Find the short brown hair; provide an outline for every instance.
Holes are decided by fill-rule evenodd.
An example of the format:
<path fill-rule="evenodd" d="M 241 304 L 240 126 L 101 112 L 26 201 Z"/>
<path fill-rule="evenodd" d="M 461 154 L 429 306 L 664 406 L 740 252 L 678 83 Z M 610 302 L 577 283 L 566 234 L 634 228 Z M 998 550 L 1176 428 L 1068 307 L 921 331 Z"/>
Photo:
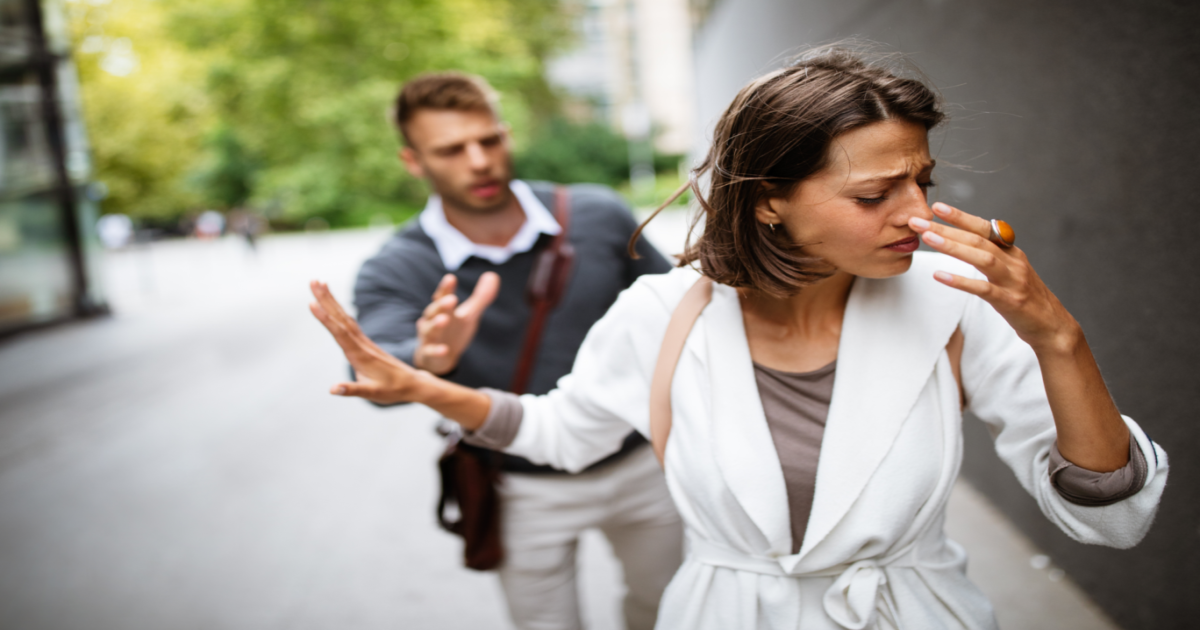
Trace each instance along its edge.
<path fill-rule="evenodd" d="M 412 142 L 407 133 L 407 125 L 419 110 L 425 109 L 487 112 L 499 118 L 497 94 L 482 77 L 454 72 L 422 74 L 404 84 L 394 103 L 392 118 L 405 144 L 411 146 Z"/>
<path fill-rule="evenodd" d="M 893 119 L 907 120 L 931 129 L 945 119 L 937 94 L 920 79 L 903 77 L 888 67 L 889 56 L 868 60 L 866 55 L 838 45 L 808 52 L 786 67 L 756 79 L 741 90 L 716 124 L 711 148 L 701 164 L 693 170 L 688 185 L 676 193 L 676 197 L 690 186 L 702 210 L 692 229 L 704 218 L 703 231 L 695 241 L 690 241 L 680 260 L 680 266 L 699 262 L 701 273 L 717 282 L 739 288 L 749 288 L 783 298 L 828 275 L 819 261 L 805 254 L 803 244 L 794 243 L 785 230 L 772 231 L 756 219 L 756 207 L 764 197 L 789 197 L 801 181 L 819 172 L 828 164 L 830 147 L 837 136 L 872 123 Z M 708 198 L 701 194 L 698 179 L 707 173 L 710 179 Z"/>

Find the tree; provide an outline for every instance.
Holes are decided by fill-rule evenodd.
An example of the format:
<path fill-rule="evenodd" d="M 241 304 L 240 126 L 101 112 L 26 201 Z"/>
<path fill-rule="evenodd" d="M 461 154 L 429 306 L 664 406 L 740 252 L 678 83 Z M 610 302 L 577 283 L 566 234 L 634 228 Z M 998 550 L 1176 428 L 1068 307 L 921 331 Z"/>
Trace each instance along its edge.
<path fill-rule="evenodd" d="M 141 65 L 123 78 L 103 71 L 101 54 L 80 53 L 85 96 L 100 176 L 113 192 L 107 209 L 142 214 L 167 208 L 177 214 L 200 205 L 225 208 L 248 204 L 271 211 L 278 220 L 299 222 L 320 215 L 333 224 L 352 222 L 366 209 L 416 207 L 425 192 L 421 185 L 403 173 L 396 160 L 398 142 L 385 114 L 401 82 L 423 71 L 457 69 L 484 75 L 501 93 L 506 118 L 521 135 L 534 119 L 549 119 L 557 104 L 543 77 L 543 61 L 567 38 L 568 28 L 558 0 L 114 0 L 104 8 L 76 3 L 71 15 L 78 35 L 85 39 L 102 10 L 105 42 L 127 37 Z"/>
<path fill-rule="evenodd" d="M 109 3 L 71 1 L 67 8 L 75 42 L 75 58 L 80 77 L 82 105 L 91 140 L 95 168 L 94 177 L 105 184 L 109 195 L 103 206 L 107 212 L 121 212 L 144 218 L 169 219 L 204 202 L 203 198 L 183 183 L 202 151 L 205 134 L 214 121 L 202 81 L 207 60 L 166 37 L 163 10 L 153 0 L 120 0 Z"/>

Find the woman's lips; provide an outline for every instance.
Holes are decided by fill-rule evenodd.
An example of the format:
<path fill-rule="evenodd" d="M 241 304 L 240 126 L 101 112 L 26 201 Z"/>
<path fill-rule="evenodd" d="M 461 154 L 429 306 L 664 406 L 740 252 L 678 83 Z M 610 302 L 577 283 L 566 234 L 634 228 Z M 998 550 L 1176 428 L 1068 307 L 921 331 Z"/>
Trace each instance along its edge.
<path fill-rule="evenodd" d="M 901 253 L 911 253 L 918 249 L 920 243 L 918 236 L 914 235 L 913 236 L 897 241 L 885 246 L 886 249 Z"/>

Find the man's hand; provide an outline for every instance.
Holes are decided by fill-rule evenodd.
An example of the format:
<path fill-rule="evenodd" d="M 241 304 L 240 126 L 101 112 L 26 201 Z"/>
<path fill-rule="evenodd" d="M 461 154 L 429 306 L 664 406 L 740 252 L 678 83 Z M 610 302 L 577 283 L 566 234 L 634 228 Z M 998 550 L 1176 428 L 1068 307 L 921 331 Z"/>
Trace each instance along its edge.
<path fill-rule="evenodd" d="M 461 356 L 474 337 L 483 312 L 496 298 L 500 285 L 500 278 L 495 272 L 485 272 L 480 278 L 471 295 L 459 305 L 455 291 L 458 279 L 452 274 L 447 274 L 443 277 L 433 295 L 432 300 L 416 323 L 418 344 L 413 356 L 413 366 L 438 375 L 446 374 L 456 367 Z"/>

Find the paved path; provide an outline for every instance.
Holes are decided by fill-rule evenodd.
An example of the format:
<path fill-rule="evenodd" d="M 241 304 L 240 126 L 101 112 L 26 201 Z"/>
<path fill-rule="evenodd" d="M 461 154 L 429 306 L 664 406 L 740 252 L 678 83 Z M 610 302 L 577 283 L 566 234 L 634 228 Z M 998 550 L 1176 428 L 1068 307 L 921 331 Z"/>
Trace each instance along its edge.
<path fill-rule="evenodd" d="M 437 530 L 432 518 L 434 463 L 439 448 L 430 411 L 418 407 L 382 410 L 324 393 L 345 371 L 336 347 L 306 311 L 308 278 L 326 278 L 339 296 L 347 297 L 357 265 L 388 236 L 379 230 L 266 237 L 254 256 L 238 240 L 166 242 L 109 256 L 106 280 L 117 316 L 19 336 L 0 345 L 0 627 L 32 630 L 508 628 L 494 577 L 459 568 L 457 540 Z M 971 573 L 995 600 L 1006 628 L 1110 628 L 1053 567 L 1031 568 L 1036 551 L 971 489 L 961 484 L 952 502 L 949 529 L 973 554 Z M 618 570 L 599 536 L 585 540 L 583 588 L 591 629 L 618 629 Z M 682 219 L 667 215 L 649 234 L 660 243 L 678 242 Z"/>

